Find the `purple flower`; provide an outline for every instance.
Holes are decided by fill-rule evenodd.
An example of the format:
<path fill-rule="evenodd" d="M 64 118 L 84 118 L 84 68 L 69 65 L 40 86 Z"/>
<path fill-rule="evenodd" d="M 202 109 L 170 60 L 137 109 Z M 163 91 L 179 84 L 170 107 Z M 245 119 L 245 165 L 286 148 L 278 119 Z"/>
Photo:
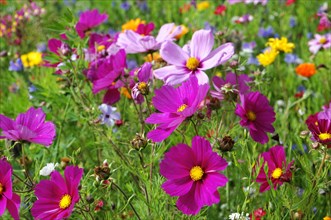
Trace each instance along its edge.
<path fill-rule="evenodd" d="M 161 56 L 170 66 L 163 67 L 154 71 L 156 78 L 161 79 L 168 85 L 174 85 L 182 83 L 193 75 L 198 79 L 199 84 L 204 84 L 210 82 L 207 74 L 202 70 L 206 70 L 222 64 L 230 59 L 234 53 L 234 47 L 232 43 L 226 43 L 213 50 L 212 49 L 214 45 L 214 37 L 211 30 L 198 30 L 193 35 L 190 44 L 186 46 L 182 49 L 177 45 L 169 41 L 162 44 L 160 52 Z"/>
<path fill-rule="evenodd" d="M 216 32 L 216 30 L 215 26 L 211 25 L 210 23 L 206 21 L 204 24 L 204 29 L 207 30 L 211 30 L 213 34 L 214 33 Z"/>
<path fill-rule="evenodd" d="M 165 154 L 164 158 L 160 164 L 160 173 L 168 180 L 161 185 L 164 191 L 171 196 L 179 196 L 176 204 L 179 210 L 188 215 L 194 215 L 198 214 L 201 208 L 206 205 L 210 206 L 219 202 L 220 200 L 220 195 L 216 188 L 225 186 L 228 181 L 227 177 L 219 172 L 227 168 L 228 163 L 220 156 L 215 152 L 213 152 L 210 143 L 202 137 L 196 136 L 192 140 L 192 148 L 184 144 L 179 144 L 173 147 Z"/>
<path fill-rule="evenodd" d="M 260 65 L 260 64 L 257 58 L 253 56 L 250 56 L 247 61 L 247 64 L 250 65 Z"/>
<path fill-rule="evenodd" d="M 125 1 L 121 3 L 120 7 L 125 11 L 129 10 L 131 6 L 129 2 L 127 1 Z"/>
<path fill-rule="evenodd" d="M 291 180 L 292 176 L 291 167 L 294 162 L 295 161 L 293 161 L 288 164 L 286 162 L 286 157 L 285 153 L 284 148 L 283 146 L 275 146 L 271 148 L 270 147 L 269 151 L 265 152 L 260 155 L 263 159 L 263 163 L 260 169 L 260 171 L 257 177 L 256 182 L 261 183 L 260 189 L 260 193 L 265 191 L 270 190 L 271 187 L 268 181 L 269 180 L 271 181 L 274 189 L 276 189 L 280 186 L 285 182 L 289 182 Z M 268 168 L 268 174 L 265 173 L 264 166 L 266 164 Z"/>
<path fill-rule="evenodd" d="M 155 96 L 152 100 L 155 107 L 161 113 L 153 113 L 146 119 L 146 123 L 151 124 L 161 124 L 154 130 L 150 131 L 147 135 L 147 137 L 155 142 L 160 142 L 167 138 L 185 119 L 193 115 L 198 109 L 200 104 L 204 99 L 207 93 L 209 88 L 209 84 L 199 85 L 196 77 L 190 77 L 188 81 L 185 82 L 180 86 L 176 88 L 166 85 L 155 91 Z"/>
<path fill-rule="evenodd" d="M 290 27 L 292 28 L 296 26 L 297 22 L 296 18 L 292 16 L 291 15 L 289 22 Z"/>
<path fill-rule="evenodd" d="M 272 107 L 271 107 L 267 98 L 259 92 L 252 92 L 245 94 L 240 94 L 241 105 L 237 104 L 235 114 L 241 117 L 240 125 L 249 129 L 250 134 L 254 141 L 264 144 L 268 142 L 268 137 L 266 133 L 268 132 L 273 133 L 275 130 L 272 124 L 275 120 L 275 113 Z"/>
<path fill-rule="evenodd" d="M 123 48 L 124 48 L 126 53 L 131 54 L 146 52 L 160 49 L 161 44 L 166 41 L 170 41 L 174 40 L 176 36 L 182 32 L 181 28 L 183 27 L 179 26 L 176 27 L 174 23 L 167 23 L 169 24 L 164 24 L 160 29 L 158 34 L 156 38 L 153 36 L 143 36 L 131 30 L 127 30 L 123 33 L 120 33 L 117 40 L 117 45 L 118 45 Z"/>
<path fill-rule="evenodd" d="M 4 213 L 6 209 L 8 210 L 13 219 L 18 220 L 19 218 L 20 196 L 15 193 L 13 193 L 12 184 L 12 179 L 11 181 L 13 171 L 12 166 L 4 159 L 0 159 L 0 168 L 1 166 L 0 173 L 0 215 L 1 217 Z"/>
<path fill-rule="evenodd" d="M 0 138 L 6 138 L 10 140 L 19 141 L 26 141 L 43 145 L 47 147 L 52 144 L 55 137 L 55 125 L 51 122 L 45 122 L 45 114 L 41 108 L 35 109 L 32 107 L 25 113 L 19 114 L 15 121 L 1 114 L 0 115 L 0 128 L 3 130 L 1 134 L 5 136 L 0 136 Z"/>
<path fill-rule="evenodd" d="M 35 193 L 37 200 L 33 205 L 31 212 L 32 216 L 36 219 L 63 219 L 68 218 L 71 214 L 75 205 L 80 199 L 78 187 L 82 177 L 83 173 L 83 169 L 75 166 L 66 166 L 64 173 L 64 179 L 58 171 L 54 170 L 51 174 L 51 180 L 42 180 L 36 185 L 35 189 Z"/>
<path fill-rule="evenodd" d="M 114 126 L 115 122 L 115 120 L 120 120 L 120 113 L 115 111 L 118 109 L 116 108 L 106 104 L 101 104 L 99 107 L 99 109 L 102 113 L 99 118 L 100 118 L 101 122 L 101 124 L 105 124 L 110 127 Z"/>
<path fill-rule="evenodd" d="M 81 14 L 78 22 L 76 25 L 76 30 L 80 38 L 84 38 L 87 31 L 92 30 L 90 29 L 99 25 L 108 19 L 108 15 L 106 14 L 100 14 L 98 10 L 96 9 L 92 10 L 88 10 L 82 13 Z"/>
<path fill-rule="evenodd" d="M 230 98 L 229 95 L 234 94 L 236 95 L 240 93 L 240 94 L 244 94 L 245 93 L 251 88 L 246 84 L 252 80 L 246 75 L 244 74 L 238 76 L 231 72 L 226 74 L 226 79 L 224 80 L 218 76 L 214 76 L 212 79 L 214 87 L 217 91 L 211 91 L 211 96 L 220 100 L 221 101 L 225 99 L 227 100 L 231 100 L 231 96 Z"/>
<path fill-rule="evenodd" d="M 15 61 L 10 61 L 9 70 L 10 71 L 17 71 L 15 72 L 23 71 L 24 67 L 23 69 L 23 65 L 22 62 L 20 58 L 19 58 L 14 62 Z"/>
<path fill-rule="evenodd" d="M 256 46 L 256 42 L 254 41 L 250 42 L 245 42 L 242 44 L 242 48 L 243 52 L 248 53 L 253 53 L 253 51 Z"/>
<path fill-rule="evenodd" d="M 308 43 L 310 52 L 314 54 L 316 54 L 319 50 L 323 48 L 323 49 L 327 49 L 331 47 L 331 33 L 330 33 L 323 35 L 315 34 L 315 38 L 309 41 Z"/>
<path fill-rule="evenodd" d="M 268 28 L 260 28 L 258 32 L 258 36 L 261 37 L 266 38 L 275 37 L 274 29 L 270 26 L 266 27 Z"/>
<path fill-rule="evenodd" d="M 287 63 L 292 64 L 290 63 L 298 64 L 302 63 L 302 61 L 296 54 L 292 54 L 289 53 L 285 54 L 284 62 L 285 61 Z"/>
<path fill-rule="evenodd" d="M 143 95 L 148 95 L 149 91 L 149 82 L 152 78 L 152 64 L 148 62 L 145 62 L 137 71 L 137 75 L 139 82 L 135 84 L 133 88 L 132 87 L 131 95 L 134 100 L 139 104 L 143 103 L 144 99 Z"/>

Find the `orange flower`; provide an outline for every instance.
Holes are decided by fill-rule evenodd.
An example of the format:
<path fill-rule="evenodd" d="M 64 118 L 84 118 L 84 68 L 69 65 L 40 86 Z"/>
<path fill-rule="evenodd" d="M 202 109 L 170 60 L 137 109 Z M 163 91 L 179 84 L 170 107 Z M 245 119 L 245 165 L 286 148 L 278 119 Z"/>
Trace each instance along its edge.
<path fill-rule="evenodd" d="M 303 76 L 304 77 L 308 77 L 308 78 L 312 76 L 316 73 L 316 69 L 314 64 L 310 63 L 303 63 L 296 67 L 296 71 L 297 75 Z"/>

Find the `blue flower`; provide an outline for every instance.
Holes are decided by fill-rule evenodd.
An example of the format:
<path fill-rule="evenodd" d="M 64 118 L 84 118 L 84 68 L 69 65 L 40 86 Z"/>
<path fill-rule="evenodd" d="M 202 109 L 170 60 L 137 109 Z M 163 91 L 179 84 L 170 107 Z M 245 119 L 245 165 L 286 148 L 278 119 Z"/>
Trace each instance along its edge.
<path fill-rule="evenodd" d="M 290 19 L 289 24 L 291 28 L 295 27 L 297 23 L 296 18 L 292 16 Z"/>
<path fill-rule="evenodd" d="M 14 71 L 18 72 L 23 70 L 23 65 L 21 59 L 17 59 L 16 62 L 12 61 L 10 61 L 9 70 L 10 71 Z"/>
<path fill-rule="evenodd" d="M 297 64 L 302 63 L 302 61 L 297 55 L 293 54 L 286 54 L 284 60 L 286 63 L 290 64 L 292 63 Z"/>
<path fill-rule="evenodd" d="M 116 108 L 106 104 L 101 104 L 99 107 L 99 109 L 102 113 L 99 118 L 101 120 L 101 124 L 106 124 L 106 125 L 111 127 L 114 126 L 115 122 L 115 120 L 120 120 L 120 113 L 115 111 L 118 109 Z"/>
<path fill-rule="evenodd" d="M 125 11 L 129 10 L 131 6 L 129 2 L 127 1 L 124 2 L 119 6 Z"/>
<path fill-rule="evenodd" d="M 276 36 L 275 35 L 274 30 L 271 26 L 266 27 L 268 28 L 260 28 L 258 34 L 259 37 L 267 38 L 272 37 Z"/>

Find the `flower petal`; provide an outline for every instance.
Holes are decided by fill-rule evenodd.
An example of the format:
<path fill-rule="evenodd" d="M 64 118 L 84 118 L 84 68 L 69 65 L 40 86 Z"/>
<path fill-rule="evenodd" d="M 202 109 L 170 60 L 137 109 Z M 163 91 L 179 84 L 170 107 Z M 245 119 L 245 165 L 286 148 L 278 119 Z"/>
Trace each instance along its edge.
<path fill-rule="evenodd" d="M 214 50 L 205 58 L 201 61 L 202 65 L 202 68 L 199 69 L 204 70 L 212 68 L 221 64 L 227 61 L 233 56 L 234 52 L 234 47 L 232 43 L 227 43 L 225 44 L 224 44 Z"/>
<path fill-rule="evenodd" d="M 182 48 L 172 42 L 168 41 L 164 43 L 163 43 L 160 50 L 160 54 L 163 59 L 169 64 L 175 65 L 178 66 L 185 66 L 187 61 L 189 57 L 188 54 L 185 53 Z"/>
<path fill-rule="evenodd" d="M 202 60 L 206 58 L 210 53 L 213 47 L 214 43 L 214 38 L 213 34 L 211 30 L 201 30 L 197 31 L 193 34 L 192 39 L 190 44 L 191 52 L 191 57 L 194 57 L 200 59 L 198 60 Z"/>

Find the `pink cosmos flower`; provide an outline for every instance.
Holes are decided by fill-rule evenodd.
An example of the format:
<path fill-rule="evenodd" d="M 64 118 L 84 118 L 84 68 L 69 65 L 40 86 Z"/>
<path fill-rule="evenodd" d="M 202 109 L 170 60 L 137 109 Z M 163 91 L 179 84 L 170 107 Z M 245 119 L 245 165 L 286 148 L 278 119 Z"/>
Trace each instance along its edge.
<path fill-rule="evenodd" d="M 220 100 L 221 101 L 229 98 L 231 98 L 227 96 L 234 93 L 237 94 L 242 94 L 246 93 L 249 89 L 249 86 L 246 84 L 252 80 L 246 75 L 244 74 L 238 76 L 231 72 L 227 74 L 225 80 L 215 75 L 212 79 L 214 87 L 217 91 L 211 91 L 211 96 Z M 228 91 L 232 91 L 229 94 Z"/>
<path fill-rule="evenodd" d="M 62 219 L 66 218 L 70 216 L 75 205 L 80 199 L 78 187 L 83 174 L 83 169 L 75 166 L 66 166 L 64 173 L 64 179 L 59 172 L 55 170 L 51 174 L 51 180 L 41 180 L 39 184 L 36 185 L 35 190 L 35 194 L 38 200 L 34 203 L 31 210 L 32 216 L 36 219 L 50 220 L 53 219 Z"/>
<path fill-rule="evenodd" d="M 266 133 L 268 132 L 273 133 L 275 130 L 272 124 L 275 120 L 275 113 L 272 107 L 271 107 L 267 98 L 259 92 L 251 92 L 246 94 L 240 94 L 241 105 L 237 104 L 235 114 L 241 117 L 240 125 L 249 129 L 250 134 L 254 141 L 264 144 L 268 142 L 268 137 Z"/>
<path fill-rule="evenodd" d="M 331 33 L 327 33 L 329 34 L 323 35 L 315 34 L 315 38 L 309 41 L 308 43 L 310 52 L 314 54 L 316 54 L 321 48 L 326 49 L 331 47 Z"/>
<path fill-rule="evenodd" d="M 194 33 L 190 44 L 186 46 L 182 49 L 177 45 L 169 41 L 162 44 L 160 52 L 162 58 L 170 65 L 156 70 L 154 72 L 155 77 L 164 81 L 168 85 L 174 85 L 179 84 L 187 80 L 192 75 L 196 76 L 200 85 L 210 82 L 209 79 L 204 70 L 210 69 L 223 63 L 230 59 L 234 53 L 234 47 L 231 42 L 224 44 L 212 51 L 214 44 L 214 37 L 211 30 L 199 30 Z"/>
<path fill-rule="evenodd" d="M 76 25 L 76 30 L 81 39 L 85 37 L 85 33 L 92 29 L 91 28 L 95 27 L 99 25 L 108 19 L 108 15 L 106 14 L 100 14 L 98 10 L 96 9 L 92 10 L 88 10 L 82 13 L 81 14 L 78 22 Z"/>
<path fill-rule="evenodd" d="M 145 122 L 149 124 L 161 124 L 154 130 L 150 131 L 147 135 L 147 137 L 155 142 L 160 142 L 167 138 L 185 119 L 193 115 L 198 109 L 200 104 L 204 99 L 207 93 L 209 88 L 209 84 L 199 85 L 196 77 L 192 77 L 187 81 L 180 86 L 176 88 L 166 85 L 161 88 L 162 89 L 155 90 L 155 97 L 153 97 L 152 101 L 155 107 L 161 113 L 153 113 L 147 118 Z"/>
<path fill-rule="evenodd" d="M 213 152 L 210 143 L 202 137 L 196 136 L 192 140 L 192 148 L 191 148 L 185 144 L 179 144 L 171 148 L 165 155 L 160 164 L 160 172 L 167 180 L 162 186 L 164 191 L 171 196 L 179 196 L 176 204 L 179 210 L 188 215 L 196 215 L 204 205 L 210 206 L 219 202 L 220 200 L 219 192 L 217 190 L 218 187 L 225 186 L 228 181 L 225 175 L 218 173 L 227 167 L 227 162 L 215 152 Z"/>
<path fill-rule="evenodd" d="M 175 40 L 175 37 L 182 32 L 182 28 L 183 27 L 179 26 L 176 27 L 174 23 L 167 23 L 169 24 L 164 24 L 160 29 L 158 34 L 156 38 L 153 36 L 144 36 L 131 30 L 127 30 L 123 33 L 120 33 L 117 40 L 117 45 L 118 45 L 126 50 L 124 51 L 128 54 L 132 54 L 145 52 L 152 51 L 160 49 L 161 44 L 166 41 L 170 41 Z"/>
<path fill-rule="evenodd" d="M 32 107 L 25 113 L 19 114 L 15 121 L 1 114 L 0 115 L 0 129 L 2 129 L 2 135 L 5 135 L 0 137 L 0 139 L 6 138 L 10 140 L 19 141 L 25 141 L 39 144 L 43 145 L 47 147 L 52 144 L 56 134 L 55 129 L 55 125 L 51 122 L 45 122 L 45 114 L 41 108 L 36 109 Z"/>
<path fill-rule="evenodd" d="M 153 75 L 152 72 L 152 64 L 148 62 L 145 62 L 137 71 L 137 75 L 139 82 L 136 83 L 132 89 L 131 94 L 132 98 L 139 104 L 143 103 L 144 102 L 144 98 L 143 95 L 148 95 L 149 91 L 149 83 L 151 80 Z"/>
<path fill-rule="evenodd" d="M 260 155 L 263 159 L 263 164 L 257 177 L 256 182 L 261 183 L 260 189 L 260 193 L 265 191 L 270 190 L 271 187 L 268 182 L 268 179 L 272 182 L 273 188 L 276 189 L 280 186 L 285 182 L 289 182 L 290 181 L 292 176 L 291 167 L 294 162 L 295 161 L 293 161 L 288 164 L 286 163 L 286 159 L 285 152 L 283 146 L 275 146 L 271 148 L 270 147 L 269 151 L 265 152 Z M 264 166 L 266 164 L 268 168 L 268 174 L 265 173 Z"/>
<path fill-rule="evenodd" d="M 331 28 L 331 22 L 328 18 L 327 14 L 326 13 L 322 13 L 318 16 L 320 16 L 320 19 L 319 24 L 317 28 L 318 33 L 319 32 L 323 32 L 321 31 L 327 30 Z"/>
<path fill-rule="evenodd" d="M 0 173 L 0 216 L 2 216 L 7 208 L 10 214 L 15 220 L 19 219 L 19 217 L 20 197 L 15 193 L 13 193 L 12 188 L 12 181 L 11 179 L 13 170 L 11 165 L 4 159 L 0 159 L 0 168 L 1 166 Z"/>

